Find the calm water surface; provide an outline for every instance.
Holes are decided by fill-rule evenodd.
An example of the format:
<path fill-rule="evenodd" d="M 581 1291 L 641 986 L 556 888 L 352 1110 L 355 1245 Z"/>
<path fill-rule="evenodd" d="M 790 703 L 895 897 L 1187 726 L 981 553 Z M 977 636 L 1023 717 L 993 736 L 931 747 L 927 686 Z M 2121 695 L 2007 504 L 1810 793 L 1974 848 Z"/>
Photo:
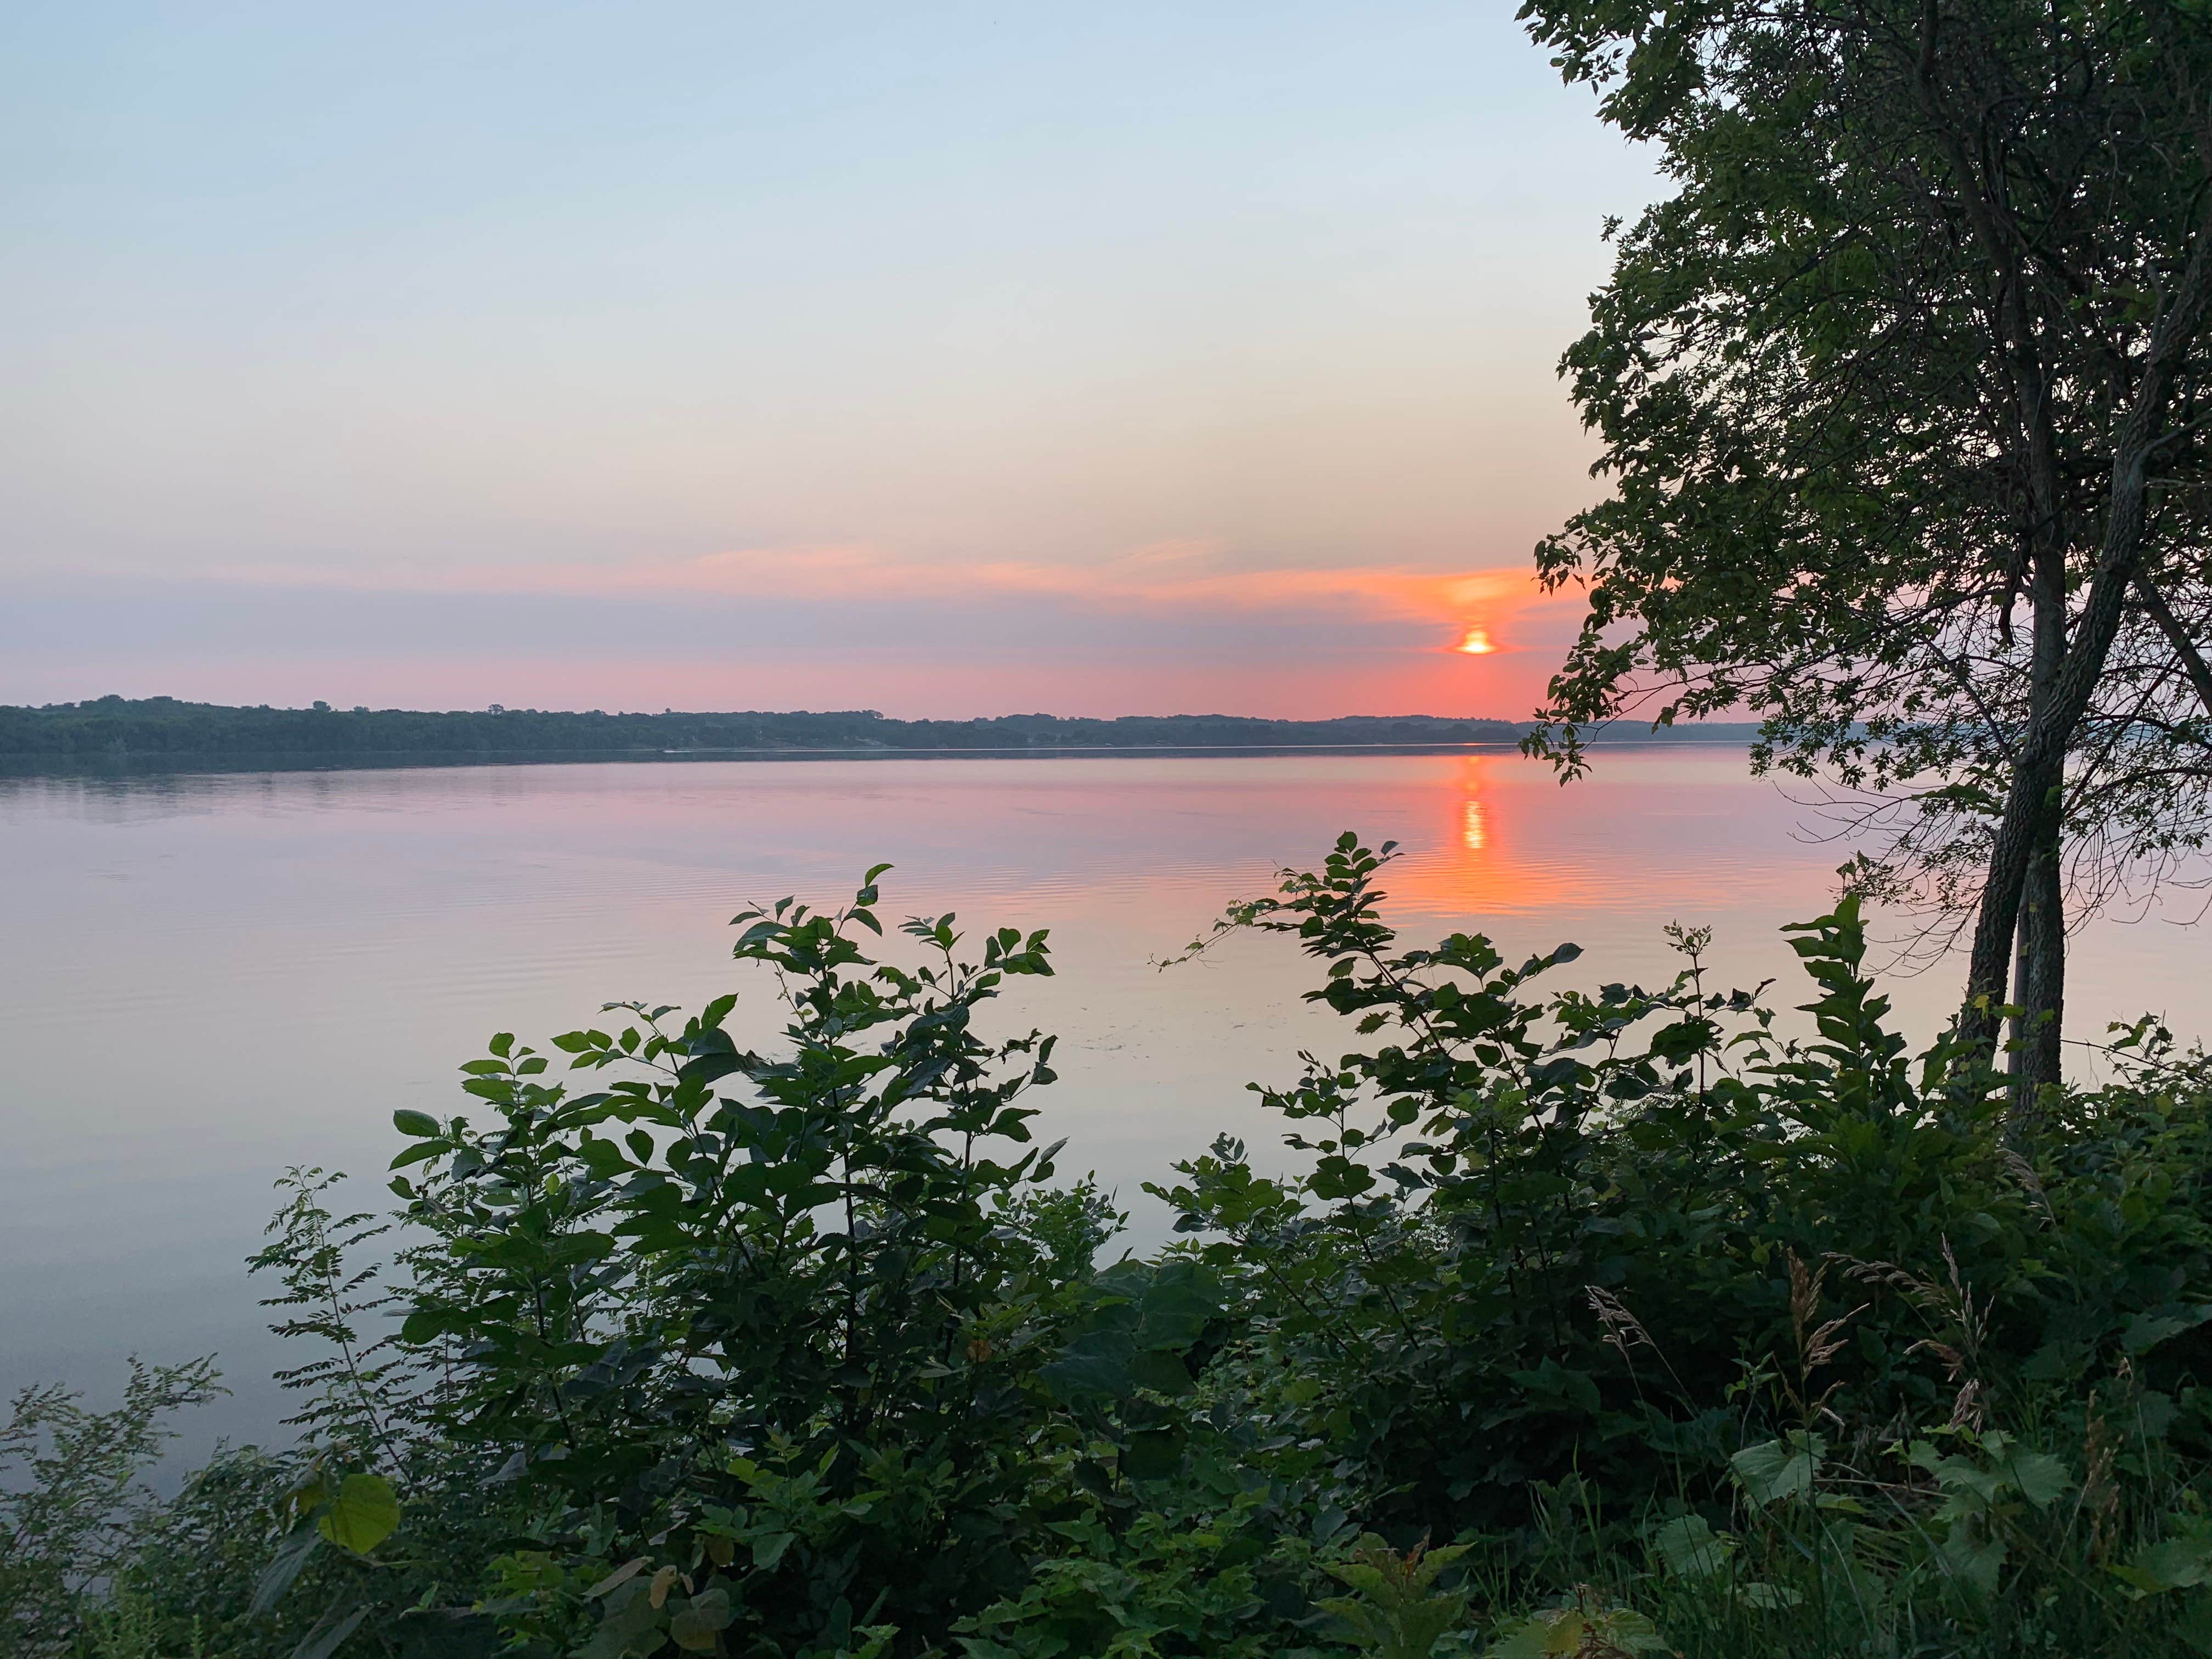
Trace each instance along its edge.
<path fill-rule="evenodd" d="M 832 903 L 886 859 L 885 914 L 957 912 L 969 923 L 1051 927 L 1060 976 L 1018 986 L 999 1006 L 1005 1025 L 1064 1034 L 1045 1128 L 1071 1137 L 1062 1169 L 1096 1168 L 1137 1212 L 1139 1243 L 1160 1229 L 1138 1185 L 1225 1130 L 1273 1144 L 1243 1083 L 1287 1076 L 1298 1048 L 1345 1040 L 1295 997 L 1312 975 L 1284 941 L 1243 939 L 1211 961 L 1162 973 L 1152 966 L 1285 862 L 1313 863 L 1345 827 L 1407 848 L 1388 886 L 1407 931 L 1424 939 L 1452 926 L 1489 931 L 1510 956 L 1571 939 L 1586 947 L 1583 980 L 1664 977 L 1674 965 L 1658 931 L 1670 919 L 1715 926 L 1719 971 L 1732 983 L 1778 975 L 1787 1003 L 1800 982 L 1777 927 L 1820 913 L 1839 852 L 1801 835 L 1802 809 L 1744 773 L 1741 750 L 1604 750 L 1593 780 L 1561 791 L 1544 768 L 1510 754 L 1206 757 L 590 765 L 0 781 L 0 1015 L 9 1156 L 0 1166 L 0 1388 L 52 1377 L 112 1395 L 127 1352 L 167 1359 L 216 1351 L 236 1395 L 193 1424 L 191 1440 L 267 1432 L 280 1407 L 265 1378 L 275 1349 L 241 1267 L 270 1209 L 270 1178 L 294 1163 L 351 1170 L 364 1208 L 380 1200 L 393 1109 L 455 1109 L 455 1067 L 499 1029 L 537 1038 L 590 1021 L 604 1001 L 630 997 L 689 1005 L 750 982 L 728 960 L 727 917 L 744 903 L 787 894 Z M 2202 934 L 2159 922 L 2093 927 L 2080 947 L 2073 988 L 2078 1032 L 2150 1006 L 2192 1035 L 2212 1025 Z M 1932 1030 L 1956 976 L 1950 968 L 1895 988 L 1908 1027 Z"/>

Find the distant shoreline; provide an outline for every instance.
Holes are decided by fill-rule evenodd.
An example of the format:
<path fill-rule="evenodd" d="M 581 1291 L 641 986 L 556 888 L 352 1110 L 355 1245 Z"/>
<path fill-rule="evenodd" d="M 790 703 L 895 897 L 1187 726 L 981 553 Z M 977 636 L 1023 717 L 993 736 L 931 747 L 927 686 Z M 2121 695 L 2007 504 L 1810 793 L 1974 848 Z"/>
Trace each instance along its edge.
<path fill-rule="evenodd" d="M 890 719 L 874 710 L 631 714 L 490 708 L 466 711 L 234 706 L 110 696 L 81 702 L 0 708 L 0 768 L 13 775 L 42 771 L 313 769 L 459 764 L 973 757 L 1419 752 L 1504 749 L 1517 744 L 1531 728 L 1527 722 L 1435 715 L 1352 716 L 1305 721 L 1210 714 L 1097 718 L 1030 714 L 957 720 Z M 1751 740 L 1755 726 L 1715 724 L 1654 730 L 1638 725 L 1585 736 L 1596 744 L 1739 744 Z"/>

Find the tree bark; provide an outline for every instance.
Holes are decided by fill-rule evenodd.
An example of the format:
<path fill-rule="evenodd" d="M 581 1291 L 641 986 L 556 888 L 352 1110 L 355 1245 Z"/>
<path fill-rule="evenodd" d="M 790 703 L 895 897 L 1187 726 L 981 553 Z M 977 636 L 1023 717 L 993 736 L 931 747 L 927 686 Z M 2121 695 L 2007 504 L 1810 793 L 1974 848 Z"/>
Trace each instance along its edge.
<path fill-rule="evenodd" d="M 2065 830 L 2062 767 L 2058 785 L 2047 791 L 2036 824 L 2016 928 L 2017 956 L 2010 1000 L 2021 1012 L 2014 1017 L 2011 1059 L 2013 1113 L 2022 1121 L 2033 1112 L 2044 1085 L 2059 1082 L 2065 960 L 2063 854 Z M 2033 626 L 2029 716 L 2031 726 L 2042 718 L 2056 697 L 2068 647 L 2066 548 L 2045 537 L 2036 546 L 2029 565 Z"/>
<path fill-rule="evenodd" d="M 2016 1120 L 2027 1121 L 2037 1112 L 2043 1087 L 2060 1083 L 2067 944 L 2063 887 L 2062 815 L 2054 805 L 2045 816 L 2042 832 L 2030 858 L 2018 928 L 2018 957 L 2014 998 L 2021 1012 L 2014 1018 L 2010 1065 L 2013 1111 Z"/>

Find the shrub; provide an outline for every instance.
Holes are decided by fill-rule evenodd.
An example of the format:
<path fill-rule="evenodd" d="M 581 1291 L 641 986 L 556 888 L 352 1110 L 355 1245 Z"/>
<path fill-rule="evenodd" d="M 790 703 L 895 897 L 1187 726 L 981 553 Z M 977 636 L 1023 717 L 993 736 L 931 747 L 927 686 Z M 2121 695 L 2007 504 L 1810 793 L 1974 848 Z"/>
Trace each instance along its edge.
<path fill-rule="evenodd" d="M 1060 1458 L 1038 1376 L 1100 1229 L 1096 1201 L 1042 1195 L 1054 1150 L 1030 1146 L 1029 1091 L 1051 1081 L 1052 1040 L 1035 1034 L 989 1044 L 973 1019 L 1008 977 L 1050 972 L 1044 934 L 989 933 L 971 961 L 950 915 L 906 926 L 931 959 L 910 969 L 874 959 L 876 872 L 845 909 L 823 915 L 789 902 L 741 916 L 738 958 L 774 969 L 788 1017 L 783 1047 L 768 1054 L 741 1048 L 726 1029 L 733 996 L 677 1024 L 670 1009 L 621 1005 L 618 1030 L 568 1032 L 552 1044 L 599 1086 L 578 1094 L 545 1078 L 549 1058 L 500 1036 L 464 1086 L 492 1109 L 489 1126 L 398 1115 L 414 1145 L 398 1159 L 407 1220 L 432 1240 L 408 1255 L 415 1276 L 402 1341 L 447 1358 L 421 1417 L 426 1431 L 477 1455 L 529 1511 L 524 1545 L 502 1554 L 493 1609 L 528 1639 L 608 1659 L 660 1648 L 825 1655 L 938 1638 L 961 1613 L 1022 1581 L 1024 1536 L 1055 1496 L 1037 1474 Z"/>
<path fill-rule="evenodd" d="M 1313 999 L 1354 1022 L 1355 1046 L 1263 1090 L 1300 1172 L 1268 1176 L 1227 1139 L 1153 1189 L 1177 1209 L 1182 1240 L 1149 1259 L 1095 1260 L 1121 1219 L 1092 1182 L 1054 1188 L 1030 1093 L 1053 1079 L 1049 1037 L 983 1037 L 976 1018 L 1011 977 L 1049 972 L 1045 935 L 1002 930 L 964 944 L 949 916 L 907 924 L 921 966 L 878 960 L 876 874 L 843 910 L 746 912 L 736 956 L 774 975 L 784 1031 L 765 1053 L 739 1045 L 727 996 L 692 1016 L 634 1004 L 539 1052 L 504 1035 L 463 1070 L 474 1116 L 398 1113 L 400 1248 L 388 1272 L 357 1260 L 387 1224 L 328 1208 L 334 1177 L 296 1170 L 258 1268 L 281 1277 L 282 1329 L 319 1346 L 284 1376 L 309 1393 L 295 1452 L 227 1451 L 166 1505 L 126 1496 L 159 1410 L 212 1386 L 204 1370 L 145 1374 L 112 1421 L 50 1391 L 26 1397 L 17 1418 L 90 1454 L 36 1466 L 0 1569 L 15 1652 L 121 1659 L 470 1659 L 487 1654 L 843 1659 L 1522 1656 L 2212 1652 L 2212 1254 L 2206 1243 L 2212 1067 L 2147 1021 L 2104 1047 L 2110 1080 L 2008 1117 L 2003 1082 L 1948 1040 L 1911 1055 L 1868 977 L 1854 904 L 1790 931 L 1813 986 L 1803 1028 L 1705 980 L 1705 934 L 1674 929 L 1686 965 L 1668 986 L 1541 992 L 1571 945 L 1511 965 L 1480 935 L 1401 947 L 1377 884 L 1393 854 L 1352 838 L 1221 924 L 1289 934 L 1323 967 Z"/>
<path fill-rule="evenodd" d="M 1705 989 L 1699 936 L 1677 933 L 1690 962 L 1669 987 L 1532 995 L 1532 982 L 1577 954 L 1569 945 L 1510 968 L 1480 935 L 1404 951 L 1382 917 L 1377 878 L 1392 856 L 1345 836 L 1319 873 L 1289 872 L 1278 896 L 1234 908 L 1221 927 L 1288 933 L 1327 967 L 1317 1000 L 1380 1042 L 1329 1061 L 1310 1054 L 1295 1085 L 1261 1091 L 1310 1164 L 1303 1176 L 1267 1179 L 1227 1139 L 1164 1188 L 1200 1260 L 1241 1290 L 1249 1336 L 1307 1435 L 1330 1445 L 1363 1519 L 1402 1545 L 1427 1536 L 1484 1540 L 1494 1566 L 1571 1595 L 1577 1574 L 1623 1574 L 1647 1539 L 1673 1541 L 1674 1561 L 1760 1562 L 1747 1612 L 1784 1624 L 1849 1590 L 1861 1636 L 1909 1614 L 2012 1640 L 2059 1598 L 2074 1632 L 2163 1631 L 2175 1610 L 2158 1597 L 2197 1583 L 2212 1288 L 2203 1218 L 2208 1153 L 2206 1066 L 2146 1025 L 2112 1048 L 2122 1079 L 2030 1121 L 2007 1118 L 2002 1081 L 1947 1040 L 1911 1058 L 1863 969 L 1864 931 L 1854 902 L 1790 932 L 1814 987 L 1810 1039 L 1786 1037 L 1753 994 Z M 1582 1543 L 1545 1513 L 1576 1493 Z M 2126 1547 L 2150 1552 L 2175 1570 L 2126 1566 Z"/>
<path fill-rule="evenodd" d="M 56 1385 L 20 1389 L 0 1425 L 0 1656 L 42 1656 L 92 1638 L 102 1591 L 133 1559 L 155 1502 L 144 1478 L 170 1435 L 163 1419 L 221 1391 L 211 1361 L 201 1360 L 174 1367 L 149 1367 L 133 1358 L 122 1403 L 106 1413 L 87 1410 L 80 1395 Z"/>

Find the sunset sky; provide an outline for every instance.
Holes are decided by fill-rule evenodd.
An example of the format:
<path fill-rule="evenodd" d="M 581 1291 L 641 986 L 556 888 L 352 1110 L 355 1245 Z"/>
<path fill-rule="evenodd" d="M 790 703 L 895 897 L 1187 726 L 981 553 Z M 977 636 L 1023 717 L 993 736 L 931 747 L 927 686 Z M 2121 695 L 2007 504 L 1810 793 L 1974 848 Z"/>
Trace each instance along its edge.
<path fill-rule="evenodd" d="M 253 702 L 629 708 L 878 708 L 891 714 L 1527 714 L 1573 623 L 1573 600 L 1538 600 L 1527 575 L 1532 544 L 1592 494 L 1591 452 L 1553 371 L 1605 268 L 1602 218 L 1633 213 L 1660 185 L 1515 28 L 1512 0 L 1392 4 L 626 4 L 130 5 L 33 2 L 0 16 L 0 185 L 12 248 L 0 284 L 0 701 L 43 702 L 116 692 Z"/>

